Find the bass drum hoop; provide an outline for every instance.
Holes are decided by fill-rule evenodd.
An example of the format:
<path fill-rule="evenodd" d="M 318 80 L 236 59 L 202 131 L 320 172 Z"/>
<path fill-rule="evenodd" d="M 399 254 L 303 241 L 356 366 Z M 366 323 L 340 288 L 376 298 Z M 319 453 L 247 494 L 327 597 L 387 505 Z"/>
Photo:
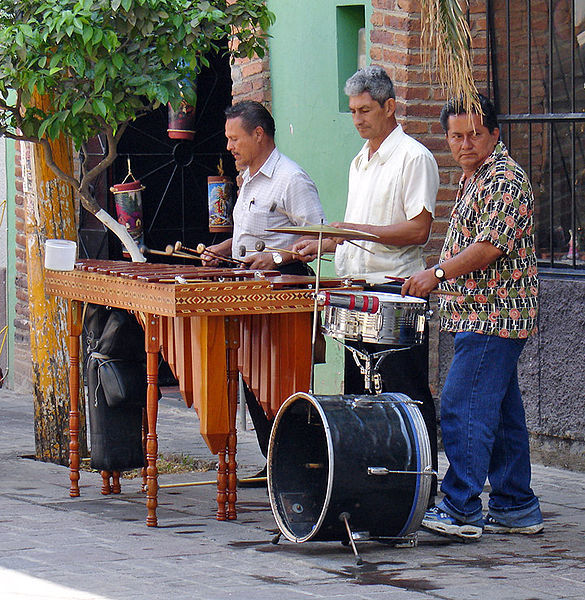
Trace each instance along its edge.
<path fill-rule="evenodd" d="M 306 542 L 316 535 L 324 521 L 329 507 L 333 486 L 334 466 L 333 445 L 330 427 L 324 410 L 312 395 L 304 392 L 297 392 L 288 398 L 279 409 L 272 427 L 269 443 L 267 466 L 267 483 L 272 511 L 280 530 L 289 541 L 300 543 Z M 272 479 L 272 463 L 271 456 L 273 452 L 274 442 L 278 424 L 289 406 L 301 398 L 307 400 L 318 412 L 324 429 L 329 461 L 327 479 L 326 493 L 321 511 L 311 532 L 304 536 L 298 537 L 291 532 L 281 516 L 276 499 L 273 492 Z"/>

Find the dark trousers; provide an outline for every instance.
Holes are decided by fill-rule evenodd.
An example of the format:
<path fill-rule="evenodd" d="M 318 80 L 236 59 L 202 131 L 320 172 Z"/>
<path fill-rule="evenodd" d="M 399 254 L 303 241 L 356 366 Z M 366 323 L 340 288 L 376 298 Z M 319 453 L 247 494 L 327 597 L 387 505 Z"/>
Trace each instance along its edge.
<path fill-rule="evenodd" d="M 398 352 L 393 352 L 384 358 L 379 369 L 382 379 L 382 392 L 402 392 L 412 399 L 423 403 L 419 407 L 428 432 L 431 450 L 432 465 L 434 470 L 438 471 L 437 425 L 435 404 L 428 383 L 428 355 L 429 351 L 427 326 L 424 343 Z M 364 379 L 350 351 L 345 350 L 345 394 L 352 394 L 363 395 L 367 393 L 364 384 Z M 360 350 L 372 353 L 388 349 L 390 346 L 380 344 L 349 342 L 345 342 Z M 430 504 L 434 503 L 434 498 L 437 492 L 437 478 L 433 476 Z"/>
<path fill-rule="evenodd" d="M 245 382 L 243 385 L 247 408 L 255 430 L 260 450 L 264 457 L 267 457 L 268 448 L 271 430 L 274 419 L 268 419 L 263 409 L 255 395 Z"/>

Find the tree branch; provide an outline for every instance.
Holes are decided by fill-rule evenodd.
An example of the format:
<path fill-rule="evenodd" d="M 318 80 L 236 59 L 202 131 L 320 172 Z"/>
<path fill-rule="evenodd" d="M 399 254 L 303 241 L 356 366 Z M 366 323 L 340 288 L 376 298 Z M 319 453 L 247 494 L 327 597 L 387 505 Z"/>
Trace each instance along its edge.
<path fill-rule="evenodd" d="M 42 139 L 37 142 L 41 145 L 44 151 L 45 160 L 50 169 L 54 172 L 57 177 L 68 183 L 77 191 L 80 186 L 80 182 L 76 179 L 59 168 L 54 161 L 52 149 L 49 141 L 45 139 Z"/>

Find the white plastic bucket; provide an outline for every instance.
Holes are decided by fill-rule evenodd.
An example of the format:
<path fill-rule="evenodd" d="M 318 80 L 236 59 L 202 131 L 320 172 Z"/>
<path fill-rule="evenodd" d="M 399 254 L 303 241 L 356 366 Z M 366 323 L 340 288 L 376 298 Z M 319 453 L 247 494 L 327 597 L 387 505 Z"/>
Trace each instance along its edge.
<path fill-rule="evenodd" d="M 47 239 L 45 243 L 45 268 L 50 270 L 65 271 L 69 271 L 74 269 L 76 254 L 76 242 L 68 240 L 54 239 Z"/>

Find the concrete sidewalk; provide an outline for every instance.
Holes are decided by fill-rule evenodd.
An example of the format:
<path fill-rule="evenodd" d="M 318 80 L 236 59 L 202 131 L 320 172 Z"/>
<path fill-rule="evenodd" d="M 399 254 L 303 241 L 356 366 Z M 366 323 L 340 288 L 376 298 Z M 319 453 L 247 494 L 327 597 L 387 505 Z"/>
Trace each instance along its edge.
<path fill-rule="evenodd" d="M 101 477 L 96 473 L 81 472 L 80 498 L 69 498 L 68 468 L 21 457 L 34 454 L 32 398 L 1 389 L 0 398 L 0 600 L 119 600 L 187 599 L 210 600 L 231 598 L 244 600 L 333 598 L 348 599 L 470 600 L 475 598 L 498 600 L 585 599 L 585 474 L 534 465 L 532 486 L 541 499 L 546 531 L 538 536 L 485 535 L 478 544 L 459 544 L 421 531 L 415 548 L 395 548 L 376 542 L 357 543 L 364 565 L 357 567 L 350 549 L 337 542 L 270 543 L 276 529 L 265 489 L 239 489 L 238 521 L 218 522 L 215 518 L 215 486 L 160 489 L 157 528 L 147 528 L 145 501 L 138 479 L 122 481 L 122 495 L 101 496 Z M 207 460 L 213 458 L 200 438 L 195 413 L 174 396 L 161 399 L 158 432 L 160 453 L 179 452 Z M 239 434 L 238 462 L 240 475 L 253 474 L 264 464 L 252 430 Z M 159 483 L 215 479 L 214 472 L 160 475 Z"/>

